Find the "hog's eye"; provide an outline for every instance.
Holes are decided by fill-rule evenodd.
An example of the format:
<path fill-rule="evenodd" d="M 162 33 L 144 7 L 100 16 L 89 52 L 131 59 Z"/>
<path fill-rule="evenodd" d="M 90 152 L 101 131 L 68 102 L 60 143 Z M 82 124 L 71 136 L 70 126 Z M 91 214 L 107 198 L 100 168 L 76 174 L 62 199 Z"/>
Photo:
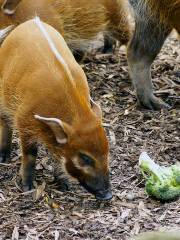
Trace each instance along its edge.
<path fill-rule="evenodd" d="M 95 164 L 94 160 L 90 157 L 83 153 L 79 153 L 79 156 L 83 164 L 88 166 L 92 166 L 92 168 Z"/>

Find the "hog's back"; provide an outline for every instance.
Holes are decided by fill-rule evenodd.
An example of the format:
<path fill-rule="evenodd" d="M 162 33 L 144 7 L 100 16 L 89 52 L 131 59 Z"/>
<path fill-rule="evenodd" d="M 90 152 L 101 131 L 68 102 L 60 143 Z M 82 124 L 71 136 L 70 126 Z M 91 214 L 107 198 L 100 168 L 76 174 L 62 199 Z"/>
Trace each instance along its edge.
<path fill-rule="evenodd" d="M 144 19 L 149 18 L 156 19 L 155 21 L 159 22 L 176 29 L 179 33 L 180 31 L 180 0 L 157 0 L 159 1 L 153 0 L 129 0 L 135 11 L 136 17 L 142 18 Z"/>
<path fill-rule="evenodd" d="M 43 34 L 42 33 L 32 20 L 19 25 L 16 29 L 12 31 L 3 43 L 1 47 L 0 58 L 0 64 L 1 84 L 1 91 L 6 102 L 6 104 L 14 105 L 18 101 L 25 98 L 31 94 L 31 99 L 34 93 L 36 99 L 45 97 L 43 96 L 52 96 L 57 99 L 61 95 L 62 100 L 70 98 L 69 93 L 73 95 L 73 91 L 77 91 L 89 99 L 89 90 L 84 72 L 76 62 L 72 54 L 61 35 L 53 28 L 48 25 L 44 25 L 50 37 L 61 55 L 68 66 L 73 77 L 73 82 L 69 82 L 61 64 L 56 58 Z M 62 94 L 58 94 L 60 90 Z M 75 84 L 76 88 L 73 88 Z"/>

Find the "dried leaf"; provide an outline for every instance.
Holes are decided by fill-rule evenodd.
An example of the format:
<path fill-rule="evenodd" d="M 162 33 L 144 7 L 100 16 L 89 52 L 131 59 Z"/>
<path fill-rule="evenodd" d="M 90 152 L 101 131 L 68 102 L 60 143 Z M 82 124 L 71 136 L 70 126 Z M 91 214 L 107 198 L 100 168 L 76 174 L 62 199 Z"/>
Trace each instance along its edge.
<path fill-rule="evenodd" d="M 12 234 L 12 240 L 18 240 L 19 238 L 19 231 L 18 230 L 19 228 L 15 226 Z"/>
<path fill-rule="evenodd" d="M 59 231 L 56 230 L 54 234 L 55 237 L 54 240 L 60 240 L 60 235 Z"/>
<path fill-rule="evenodd" d="M 33 195 L 33 200 L 36 201 L 38 200 L 43 196 L 46 185 L 46 183 L 44 182 L 40 185 L 39 185 Z"/>
<path fill-rule="evenodd" d="M 140 226 L 138 222 L 135 222 L 134 226 L 131 232 L 132 235 L 137 235 L 138 234 L 140 230 Z"/>
<path fill-rule="evenodd" d="M 73 211 L 72 214 L 72 216 L 76 216 L 80 218 L 84 217 L 83 216 L 81 213 Z"/>
<path fill-rule="evenodd" d="M 110 140 L 110 142 L 114 145 L 116 145 L 116 138 L 115 134 L 111 129 L 109 132 Z"/>
<path fill-rule="evenodd" d="M 59 204 L 55 203 L 57 202 L 52 202 L 51 207 L 54 209 L 58 209 L 59 208 Z"/>
<path fill-rule="evenodd" d="M 122 221 L 127 220 L 131 211 L 131 209 L 125 209 L 121 214 L 121 216 L 120 216 L 122 220 Z"/>

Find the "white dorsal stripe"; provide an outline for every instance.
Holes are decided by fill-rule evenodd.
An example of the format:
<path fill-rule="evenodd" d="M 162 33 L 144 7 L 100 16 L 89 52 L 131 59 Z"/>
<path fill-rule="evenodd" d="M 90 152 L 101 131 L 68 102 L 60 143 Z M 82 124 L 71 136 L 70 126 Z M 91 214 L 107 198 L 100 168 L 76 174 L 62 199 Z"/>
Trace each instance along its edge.
<path fill-rule="evenodd" d="M 39 17 L 35 17 L 34 20 L 35 24 L 39 27 L 40 31 L 42 32 L 48 43 L 52 51 L 57 59 L 62 65 L 63 66 L 65 71 L 70 79 L 72 79 L 72 75 L 67 64 L 64 59 L 61 55 L 57 49 L 55 45 L 45 28 L 42 21 L 41 21 Z"/>

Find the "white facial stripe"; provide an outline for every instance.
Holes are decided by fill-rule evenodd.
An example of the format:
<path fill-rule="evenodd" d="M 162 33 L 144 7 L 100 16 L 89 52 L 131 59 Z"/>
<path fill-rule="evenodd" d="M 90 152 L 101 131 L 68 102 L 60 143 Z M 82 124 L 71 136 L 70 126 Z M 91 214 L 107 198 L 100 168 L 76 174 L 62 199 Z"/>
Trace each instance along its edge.
<path fill-rule="evenodd" d="M 79 163 L 79 159 L 76 155 L 76 157 L 72 158 L 72 162 L 73 162 L 76 168 L 80 170 L 86 174 L 92 175 L 92 167 L 88 166 L 81 166 Z"/>
<path fill-rule="evenodd" d="M 73 162 L 76 168 L 81 169 L 83 167 L 81 166 L 80 166 L 77 155 L 76 157 L 74 157 L 72 158 L 72 162 Z"/>

